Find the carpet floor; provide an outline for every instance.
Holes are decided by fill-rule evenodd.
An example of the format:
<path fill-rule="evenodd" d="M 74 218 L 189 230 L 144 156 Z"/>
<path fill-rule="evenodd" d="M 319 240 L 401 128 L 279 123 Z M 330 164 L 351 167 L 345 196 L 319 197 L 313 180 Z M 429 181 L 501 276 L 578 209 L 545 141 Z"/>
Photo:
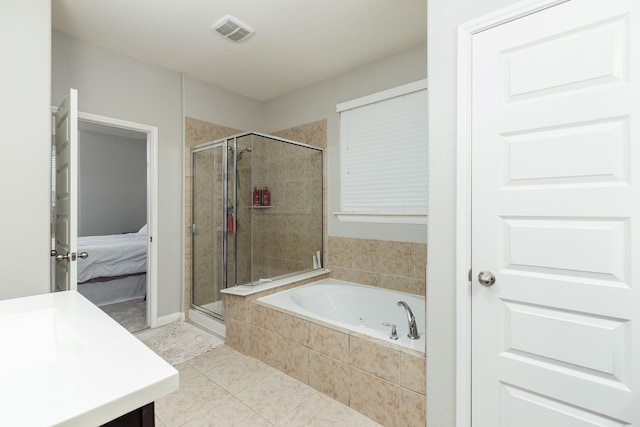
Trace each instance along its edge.
<path fill-rule="evenodd" d="M 146 300 L 142 298 L 123 302 L 106 305 L 99 307 L 105 312 L 124 327 L 131 333 L 147 328 L 146 309 Z"/>

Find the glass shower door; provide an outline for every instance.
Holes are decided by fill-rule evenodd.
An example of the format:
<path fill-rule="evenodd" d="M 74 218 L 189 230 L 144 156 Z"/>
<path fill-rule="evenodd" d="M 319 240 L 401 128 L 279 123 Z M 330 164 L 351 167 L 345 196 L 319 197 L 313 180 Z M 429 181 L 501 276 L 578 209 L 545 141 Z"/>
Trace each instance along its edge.
<path fill-rule="evenodd" d="M 220 319 L 224 318 L 224 306 L 222 290 L 225 286 L 224 281 L 223 236 L 223 187 L 226 182 L 223 175 L 223 157 L 227 156 L 225 144 L 220 144 L 192 153 L 192 165 L 193 178 L 192 187 L 192 305 L 196 308 Z"/>

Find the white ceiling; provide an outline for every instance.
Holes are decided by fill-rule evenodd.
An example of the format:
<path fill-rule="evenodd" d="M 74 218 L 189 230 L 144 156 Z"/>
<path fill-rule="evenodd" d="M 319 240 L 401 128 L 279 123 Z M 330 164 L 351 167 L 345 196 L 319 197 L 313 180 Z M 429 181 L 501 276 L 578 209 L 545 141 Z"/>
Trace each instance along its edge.
<path fill-rule="evenodd" d="M 426 42 L 427 0 L 52 0 L 53 28 L 58 31 L 122 53 L 148 63 L 154 64 L 221 87 L 256 100 L 266 100 L 336 75 L 415 45 Z M 232 15 L 255 29 L 254 35 L 240 43 L 232 43 L 210 30 L 211 25 L 224 15 Z"/>

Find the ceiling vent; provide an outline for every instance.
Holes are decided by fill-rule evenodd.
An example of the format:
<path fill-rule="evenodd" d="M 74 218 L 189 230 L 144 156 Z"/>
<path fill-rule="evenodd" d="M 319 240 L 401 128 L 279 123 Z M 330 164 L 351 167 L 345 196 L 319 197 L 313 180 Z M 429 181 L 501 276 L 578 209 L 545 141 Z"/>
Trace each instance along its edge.
<path fill-rule="evenodd" d="M 254 32 L 252 28 L 236 18 L 230 15 L 227 15 L 217 21 L 212 25 L 211 29 L 221 36 L 235 42 L 239 42 L 244 40 L 251 36 Z"/>

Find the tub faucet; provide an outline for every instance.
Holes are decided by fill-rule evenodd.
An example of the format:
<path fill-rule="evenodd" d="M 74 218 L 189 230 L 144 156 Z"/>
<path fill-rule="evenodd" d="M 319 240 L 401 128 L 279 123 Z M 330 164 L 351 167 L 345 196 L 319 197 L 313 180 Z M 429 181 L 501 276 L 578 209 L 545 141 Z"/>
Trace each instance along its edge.
<path fill-rule="evenodd" d="M 407 336 L 411 339 L 418 339 L 421 337 L 418 333 L 417 326 L 414 315 L 413 315 L 412 311 L 409 306 L 405 301 L 399 301 L 396 305 L 404 307 L 407 315 L 408 320 L 409 332 Z"/>

